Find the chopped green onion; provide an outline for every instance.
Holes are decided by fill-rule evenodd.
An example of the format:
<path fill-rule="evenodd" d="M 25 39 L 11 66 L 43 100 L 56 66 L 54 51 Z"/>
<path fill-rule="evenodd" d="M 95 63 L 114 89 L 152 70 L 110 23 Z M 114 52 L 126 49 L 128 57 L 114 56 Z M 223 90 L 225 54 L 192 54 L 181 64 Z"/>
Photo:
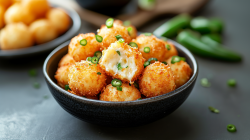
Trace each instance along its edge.
<path fill-rule="evenodd" d="M 123 22 L 123 23 L 124 26 L 128 26 L 132 23 L 128 20 L 127 20 Z"/>
<path fill-rule="evenodd" d="M 150 66 L 150 62 L 149 61 L 145 61 L 144 64 L 144 68 L 148 66 L 149 64 Z"/>
<path fill-rule="evenodd" d="M 220 111 L 217 109 L 213 107 L 209 106 L 209 110 L 214 113 L 217 113 L 217 115 Z"/>
<path fill-rule="evenodd" d="M 167 65 L 167 62 L 161 62 L 166 65 Z"/>
<path fill-rule="evenodd" d="M 139 88 L 139 87 L 138 83 L 134 82 L 133 84 L 135 88 L 136 87 L 138 90 Z"/>
<path fill-rule="evenodd" d="M 122 70 L 121 62 L 120 64 L 119 62 L 117 66 L 118 70 Z"/>
<path fill-rule="evenodd" d="M 133 28 L 132 27 L 128 27 L 127 30 L 130 36 L 133 34 Z"/>
<path fill-rule="evenodd" d="M 118 54 L 120 57 L 120 51 L 116 51 Z"/>
<path fill-rule="evenodd" d="M 87 45 L 87 40 L 86 39 L 82 39 L 81 41 L 80 39 L 80 45 L 85 46 Z"/>
<path fill-rule="evenodd" d="M 145 53 L 149 53 L 150 51 L 150 47 L 145 47 L 144 50 Z"/>
<path fill-rule="evenodd" d="M 92 57 L 91 63 L 92 62 L 94 64 L 98 64 L 99 60 L 97 57 Z"/>
<path fill-rule="evenodd" d="M 169 44 L 166 44 L 165 46 L 167 50 L 170 50 L 171 48 Z"/>
<path fill-rule="evenodd" d="M 122 81 L 118 79 L 113 79 L 111 82 L 112 86 L 114 87 L 118 87 L 122 85 Z"/>
<path fill-rule="evenodd" d="M 33 85 L 35 89 L 36 87 L 36 89 L 40 88 L 40 84 L 38 82 L 34 82 Z"/>
<path fill-rule="evenodd" d="M 128 66 L 125 67 L 128 68 Z"/>
<path fill-rule="evenodd" d="M 183 57 L 177 56 L 173 56 L 171 60 L 171 64 L 172 64 L 182 61 L 180 60 L 185 61 L 185 58 Z"/>
<path fill-rule="evenodd" d="M 117 89 L 118 91 L 122 91 L 122 87 L 118 86 Z"/>
<path fill-rule="evenodd" d="M 227 130 L 230 132 L 236 132 L 237 131 L 235 125 L 231 124 L 228 124 L 227 126 Z"/>
<path fill-rule="evenodd" d="M 228 86 L 233 87 L 237 86 L 236 85 L 236 80 L 234 79 L 229 79 L 227 82 Z"/>
<path fill-rule="evenodd" d="M 143 98 L 139 98 L 136 100 L 141 100 Z"/>
<path fill-rule="evenodd" d="M 119 39 L 123 37 L 121 35 L 117 35 L 115 36 L 118 41 Z"/>
<path fill-rule="evenodd" d="M 89 66 L 92 66 L 90 63 Z"/>
<path fill-rule="evenodd" d="M 37 76 L 37 71 L 35 69 L 31 69 L 30 71 L 29 69 L 29 74 L 32 78 L 33 77 Z"/>
<path fill-rule="evenodd" d="M 142 33 L 146 36 L 151 36 L 153 34 L 151 33 Z"/>
<path fill-rule="evenodd" d="M 94 56 L 98 58 L 99 60 L 102 56 L 102 52 L 100 51 L 96 51 L 94 54 Z"/>
<path fill-rule="evenodd" d="M 71 90 L 69 86 L 70 85 L 65 85 L 65 89 L 66 91 Z"/>
<path fill-rule="evenodd" d="M 109 28 L 113 27 L 114 18 L 113 20 L 113 18 L 109 18 L 106 20 L 106 24 L 107 28 Z"/>
<path fill-rule="evenodd" d="M 131 42 L 128 44 L 132 47 L 138 48 L 138 46 L 135 42 Z"/>
<path fill-rule="evenodd" d="M 43 97 L 44 99 L 48 99 L 50 97 L 48 95 L 44 95 Z"/>
<path fill-rule="evenodd" d="M 201 81 L 201 85 L 204 87 L 210 87 L 211 84 L 210 83 L 207 78 L 202 78 Z"/>
<path fill-rule="evenodd" d="M 118 41 L 120 42 L 118 43 L 124 43 L 126 41 L 122 38 L 121 37 Z"/>
<path fill-rule="evenodd" d="M 156 58 L 149 58 L 148 61 L 149 62 L 151 63 L 151 61 L 158 61 L 158 59 Z"/>
<path fill-rule="evenodd" d="M 97 72 L 98 75 L 101 75 L 101 72 Z"/>
<path fill-rule="evenodd" d="M 97 41 L 97 42 L 101 43 L 103 41 L 103 37 L 99 35 L 95 35 L 95 37 Z"/>
<path fill-rule="evenodd" d="M 92 59 L 92 57 L 87 57 L 87 61 L 91 61 Z"/>

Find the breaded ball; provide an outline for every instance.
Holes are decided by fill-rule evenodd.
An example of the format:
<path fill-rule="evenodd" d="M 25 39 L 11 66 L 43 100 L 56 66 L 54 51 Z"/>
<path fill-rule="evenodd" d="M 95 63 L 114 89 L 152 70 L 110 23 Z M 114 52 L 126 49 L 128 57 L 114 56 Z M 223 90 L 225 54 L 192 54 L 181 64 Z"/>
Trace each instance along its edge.
<path fill-rule="evenodd" d="M 30 33 L 29 29 L 25 24 L 21 23 L 16 23 L 12 24 L 9 24 L 4 27 L 0 32 L 0 46 L 2 50 L 18 49 L 23 48 L 29 47 L 33 45 L 33 40 L 31 32 Z"/>
<path fill-rule="evenodd" d="M 84 61 L 84 60 L 80 62 L 76 62 L 69 70 L 70 71 L 68 75 L 69 79 L 69 86 L 73 92 L 74 91 L 77 95 L 78 94 L 82 96 L 96 96 L 106 85 L 106 81 L 107 77 L 105 73 L 100 67 L 97 63 L 97 65 L 90 63 L 92 62 Z"/>
<path fill-rule="evenodd" d="M 82 96 L 79 94 L 77 94 L 73 91 L 69 90 L 67 91 L 71 93 L 82 97 L 85 98 L 91 99 L 98 100 L 98 96 Z"/>
<path fill-rule="evenodd" d="M 68 85 L 68 80 L 69 68 L 73 65 L 71 64 L 67 64 L 69 65 L 64 65 L 60 67 L 58 67 L 57 72 L 56 70 L 55 76 L 54 76 L 57 81 L 57 83 L 60 87 L 65 88 L 65 85 Z"/>
<path fill-rule="evenodd" d="M 5 8 L 1 5 L 0 6 L 0 29 L 4 27 L 5 25 L 4 16 L 5 12 Z"/>
<path fill-rule="evenodd" d="M 17 3 L 9 7 L 5 13 L 5 16 L 4 16 L 6 24 L 14 23 L 18 22 L 22 22 L 26 24 L 27 25 L 31 24 L 36 18 L 34 14 L 30 12 L 26 9 L 21 6 L 21 4 Z"/>
<path fill-rule="evenodd" d="M 143 34 L 142 34 L 136 38 L 131 41 L 137 43 L 139 51 L 142 53 L 143 57 L 147 60 L 150 58 L 157 58 L 159 62 L 160 61 L 164 61 L 166 59 L 164 58 L 166 50 L 165 43 L 164 41 L 159 39 L 152 35 L 150 36 L 146 36 Z M 145 53 L 144 50 L 145 47 L 149 47 L 150 48 L 150 52 L 149 53 Z"/>
<path fill-rule="evenodd" d="M 12 3 L 12 1 L 10 0 L 0 0 L 0 5 L 4 7 L 4 8 L 8 8 Z"/>
<path fill-rule="evenodd" d="M 47 12 L 46 17 L 52 24 L 59 34 L 61 34 L 67 31 L 70 25 L 71 25 L 71 21 L 69 16 L 68 15 L 63 9 L 59 8 L 53 8 Z"/>
<path fill-rule="evenodd" d="M 142 76 L 139 81 L 139 85 L 141 93 L 147 97 L 152 97 L 164 94 L 174 90 L 176 86 L 175 83 L 174 75 L 170 67 L 160 62 L 156 62 L 152 64 L 148 66 L 147 66 L 142 74 Z"/>
<path fill-rule="evenodd" d="M 117 41 L 113 43 L 112 43 L 108 49 L 102 51 L 102 56 L 100 60 L 99 59 L 99 63 L 103 70 L 105 70 L 107 74 L 113 77 L 121 80 L 124 82 L 132 82 L 136 80 L 142 72 L 144 68 L 143 64 L 144 64 L 145 59 L 143 58 L 141 53 L 139 52 L 137 48 L 133 48 L 128 45 L 126 44 L 128 43 L 120 43 Z"/>
<path fill-rule="evenodd" d="M 58 65 L 58 67 L 60 67 L 64 65 L 72 64 L 76 63 L 75 62 L 73 58 L 73 57 L 68 54 L 66 54 L 66 55 L 62 57 Z"/>
<path fill-rule="evenodd" d="M 100 100 L 107 101 L 131 101 L 136 100 L 141 98 L 141 94 L 138 89 L 133 86 L 135 85 L 130 85 L 126 83 L 122 83 L 122 91 L 118 91 L 116 87 L 114 87 L 110 84 L 105 88 L 100 95 Z"/>
<path fill-rule="evenodd" d="M 82 60 L 86 60 L 87 57 L 92 57 L 96 51 L 99 51 L 101 46 L 101 43 L 97 42 L 95 38 L 95 34 L 93 33 L 89 33 L 85 34 L 80 34 L 71 39 L 71 41 L 69 45 L 69 48 L 68 53 L 73 57 L 76 62 L 78 62 Z M 81 45 L 80 42 L 82 39 L 86 39 L 87 40 L 87 44 L 84 46 Z"/>
<path fill-rule="evenodd" d="M 172 57 L 168 59 L 167 62 L 170 66 L 172 70 L 175 77 L 175 81 L 176 87 L 177 88 L 181 86 L 187 82 L 190 78 L 192 75 L 192 70 L 189 65 L 185 62 L 181 60 L 180 62 L 177 62 L 173 64 L 171 62 Z"/>
<path fill-rule="evenodd" d="M 36 17 L 41 18 L 41 17 L 45 17 L 46 12 L 48 11 L 50 7 L 48 1 L 46 0 L 22 0 L 21 3 L 21 4 L 23 8 L 21 9 L 26 9 L 31 13 L 33 13 Z"/>
<path fill-rule="evenodd" d="M 166 50 L 164 58 L 166 60 L 173 56 L 178 56 L 178 54 L 177 50 L 174 45 L 170 42 L 165 42 L 165 45 L 169 45 L 169 49 L 166 48 Z"/>
<path fill-rule="evenodd" d="M 114 26 L 110 28 L 108 28 L 104 25 L 102 25 L 100 31 L 99 29 L 98 35 L 99 35 L 103 37 L 102 45 L 102 49 L 105 49 L 109 47 L 111 43 L 113 43 L 118 40 L 117 39 L 115 36 L 117 35 L 121 35 L 122 37 L 125 41 L 125 43 L 127 43 L 131 42 L 131 38 L 126 28 L 126 27 L 118 25 L 116 26 Z"/>
<path fill-rule="evenodd" d="M 119 20 L 114 20 L 114 21 L 113 25 L 116 26 L 118 25 L 123 26 L 127 28 L 127 31 L 129 31 L 129 34 L 132 39 L 135 39 L 137 36 L 137 29 L 135 28 L 136 27 L 130 24 L 129 25 L 125 25 L 124 26 L 123 21 Z"/>
<path fill-rule="evenodd" d="M 41 19 L 37 20 L 30 25 L 30 30 L 33 36 L 36 43 L 39 44 L 45 43 L 54 39 L 58 37 L 58 33 L 57 32 L 50 22 L 46 19 Z"/>

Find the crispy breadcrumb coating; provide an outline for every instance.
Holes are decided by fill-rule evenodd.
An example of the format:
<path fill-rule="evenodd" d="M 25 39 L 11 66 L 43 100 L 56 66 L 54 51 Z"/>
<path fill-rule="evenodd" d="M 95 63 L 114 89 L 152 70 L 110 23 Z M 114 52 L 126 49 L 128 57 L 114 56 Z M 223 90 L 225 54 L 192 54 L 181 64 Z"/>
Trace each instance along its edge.
<path fill-rule="evenodd" d="M 64 65 L 73 64 L 75 63 L 75 61 L 72 56 L 69 55 L 69 54 L 65 54 L 67 55 L 63 56 L 59 62 L 58 67 L 60 67 Z"/>
<path fill-rule="evenodd" d="M 178 54 L 177 50 L 174 45 L 170 42 L 165 42 L 165 45 L 169 45 L 170 46 L 170 50 L 166 49 L 166 51 L 164 55 L 164 60 L 166 60 L 171 57 L 174 56 L 178 56 Z"/>
<path fill-rule="evenodd" d="M 55 76 L 54 76 L 57 81 L 57 83 L 60 87 L 64 88 L 66 84 L 67 85 L 68 85 L 68 81 L 69 67 L 73 66 L 71 65 L 73 64 L 65 64 L 67 65 L 63 65 L 59 67 L 58 68 L 56 72 Z"/>

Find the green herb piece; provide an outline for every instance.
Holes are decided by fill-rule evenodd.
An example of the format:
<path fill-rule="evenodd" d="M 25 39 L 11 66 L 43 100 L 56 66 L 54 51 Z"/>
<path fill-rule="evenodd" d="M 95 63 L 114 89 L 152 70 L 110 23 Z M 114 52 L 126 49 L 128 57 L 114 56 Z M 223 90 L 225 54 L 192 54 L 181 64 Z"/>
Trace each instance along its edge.
<path fill-rule="evenodd" d="M 207 78 L 202 78 L 201 81 L 201 85 L 204 87 L 210 87 L 211 85 Z"/>
<path fill-rule="evenodd" d="M 118 70 L 122 70 L 121 62 L 120 64 L 119 62 L 117 66 Z"/>
<path fill-rule="evenodd" d="M 230 132 L 236 132 L 237 131 L 235 125 L 231 124 L 228 124 L 227 126 L 227 130 Z"/>
<path fill-rule="evenodd" d="M 139 89 L 139 84 L 135 82 L 133 83 L 134 87 L 137 87 L 135 88 Z"/>
<path fill-rule="evenodd" d="M 93 64 L 97 64 L 99 61 L 100 60 L 96 57 L 92 57 L 91 63 L 92 61 Z"/>
<path fill-rule="evenodd" d="M 40 84 L 38 82 L 34 82 L 33 85 L 33 87 L 37 89 L 40 88 Z"/>
<path fill-rule="evenodd" d="M 163 61 L 165 62 L 161 62 L 166 65 L 167 65 L 167 62 Z"/>
<path fill-rule="evenodd" d="M 114 18 L 113 20 L 113 18 L 109 18 L 106 20 L 106 24 L 107 28 L 109 28 L 113 27 Z"/>
<path fill-rule="evenodd" d="M 217 113 L 217 115 L 220 111 L 217 109 L 213 107 L 209 106 L 209 110 L 214 113 Z"/>
<path fill-rule="evenodd" d="M 115 36 L 118 41 L 119 39 L 123 37 L 121 35 L 117 35 Z"/>
<path fill-rule="evenodd" d="M 89 66 L 92 66 L 90 63 Z"/>
<path fill-rule="evenodd" d="M 50 97 L 48 95 L 44 95 L 43 97 L 44 99 L 48 99 Z"/>
<path fill-rule="evenodd" d="M 128 68 L 128 66 L 125 67 Z"/>
<path fill-rule="evenodd" d="M 82 39 L 81 41 L 80 39 L 80 45 L 85 46 L 87 45 L 87 40 L 86 39 Z"/>
<path fill-rule="evenodd" d="M 130 36 L 133 34 L 133 28 L 132 27 L 128 27 L 127 30 Z"/>
<path fill-rule="evenodd" d="M 229 79 L 227 82 L 228 86 L 233 87 L 237 86 L 236 85 L 236 80 L 234 79 Z"/>
<path fill-rule="evenodd" d="M 158 59 L 156 58 L 149 58 L 148 61 L 149 62 L 151 63 L 151 61 L 158 61 Z"/>
<path fill-rule="evenodd" d="M 167 50 L 170 50 L 171 48 L 169 44 L 166 44 L 165 46 Z"/>
<path fill-rule="evenodd" d="M 29 72 L 29 76 L 33 77 L 37 76 L 37 71 L 34 69 L 30 69 Z"/>
<path fill-rule="evenodd" d="M 87 61 L 90 61 L 91 63 L 92 57 L 87 57 Z"/>
<path fill-rule="evenodd" d="M 177 56 L 173 56 L 171 60 L 171 64 L 178 63 L 176 62 L 184 61 L 185 62 L 186 61 L 184 57 Z"/>
<path fill-rule="evenodd" d="M 65 85 L 65 89 L 66 91 L 71 90 L 69 86 L 70 85 Z"/>
<path fill-rule="evenodd" d="M 142 33 L 146 36 L 151 36 L 153 34 L 151 33 Z"/>
<path fill-rule="evenodd" d="M 138 46 L 135 42 L 131 42 L 128 44 L 132 47 L 138 48 Z"/>
<path fill-rule="evenodd" d="M 98 75 L 101 75 L 101 72 L 97 72 Z"/>
<path fill-rule="evenodd" d="M 96 51 L 94 54 L 94 56 L 98 58 L 99 60 L 102 56 L 102 52 L 100 51 Z"/>
<path fill-rule="evenodd" d="M 143 98 L 139 98 L 136 100 L 141 100 Z"/>
<path fill-rule="evenodd" d="M 112 86 L 115 87 L 120 87 L 122 85 L 122 81 L 118 79 L 113 79 L 111 82 Z"/>
<path fill-rule="evenodd" d="M 126 41 L 122 38 L 121 38 L 117 41 L 120 43 L 124 43 Z"/>
<path fill-rule="evenodd" d="M 145 47 L 144 50 L 145 53 L 149 53 L 150 51 L 150 47 Z"/>
<path fill-rule="evenodd" d="M 124 26 L 128 26 L 132 23 L 128 20 L 127 20 L 123 22 L 123 23 Z"/>
<path fill-rule="evenodd" d="M 118 92 L 119 91 L 122 91 L 122 87 L 118 86 L 120 87 L 117 87 Z"/>
<path fill-rule="evenodd" d="M 150 62 L 149 61 L 145 61 L 144 64 L 144 68 L 148 66 L 149 64 L 150 66 Z"/>
<path fill-rule="evenodd" d="M 120 51 L 116 51 L 118 54 L 120 57 Z"/>
<path fill-rule="evenodd" d="M 97 41 L 97 42 L 101 43 L 103 41 L 103 37 L 99 35 L 95 35 L 95 37 Z"/>

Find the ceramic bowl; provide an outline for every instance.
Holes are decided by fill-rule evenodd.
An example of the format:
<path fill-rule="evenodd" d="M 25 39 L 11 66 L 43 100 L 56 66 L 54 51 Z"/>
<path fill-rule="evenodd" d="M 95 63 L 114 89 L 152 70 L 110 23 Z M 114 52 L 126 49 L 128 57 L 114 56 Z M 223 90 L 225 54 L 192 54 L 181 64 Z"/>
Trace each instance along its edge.
<path fill-rule="evenodd" d="M 117 102 L 102 101 L 98 100 L 89 99 L 72 94 L 57 85 L 57 82 L 54 77 L 59 62 L 62 57 L 67 53 L 69 41 L 64 43 L 51 52 L 46 59 L 43 67 L 43 71 L 48 87 L 52 94 L 55 99 L 62 108 L 72 115 L 81 120 L 94 124 L 115 127 L 121 127 L 136 126 L 146 124 L 155 121 L 164 117 L 168 115 L 177 109 L 187 98 L 191 92 L 195 84 L 196 79 L 198 75 L 198 67 L 197 62 L 192 54 L 186 48 L 172 40 L 168 40 L 175 45 L 179 53 L 179 55 L 185 57 L 188 64 L 189 64 L 193 71 L 192 77 L 183 85 L 175 90 L 165 94 L 158 96 L 135 101 Z"/>

